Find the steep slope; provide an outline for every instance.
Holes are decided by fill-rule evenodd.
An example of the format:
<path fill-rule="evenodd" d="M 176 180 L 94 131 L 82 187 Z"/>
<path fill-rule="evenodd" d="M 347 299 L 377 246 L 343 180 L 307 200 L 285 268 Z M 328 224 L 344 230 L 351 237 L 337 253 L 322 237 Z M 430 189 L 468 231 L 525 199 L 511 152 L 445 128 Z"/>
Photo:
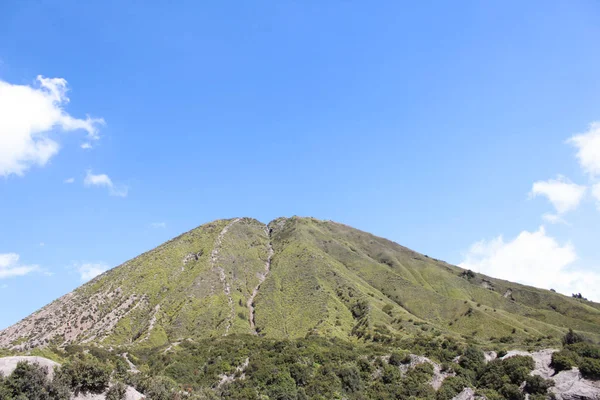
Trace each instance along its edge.
<path fill-rule="evenodd" d="M 51 344 L 86 343 L 155 347 L 189 338 L 206 338 L 237 334 L 255 334 L 275 338 L 297 338 L 312 334 L 368 340 L 384 340 L 389 336 L 410 335 L 424 331 L 445 333 L 483 342 L 546 345 L 556 342 L 570 327 L 595 340 L 600 340 L 600 309 L 598 304 L 574 299 L 551 292 L 475 274 L 420 254 L 392 242 L 335 222 L 294 217 L 277 219 L 266 225 L 249 218 L 222 220 L 203 225 L 107 272 L 0 333 L 0 347 L 23 349 Z"/>

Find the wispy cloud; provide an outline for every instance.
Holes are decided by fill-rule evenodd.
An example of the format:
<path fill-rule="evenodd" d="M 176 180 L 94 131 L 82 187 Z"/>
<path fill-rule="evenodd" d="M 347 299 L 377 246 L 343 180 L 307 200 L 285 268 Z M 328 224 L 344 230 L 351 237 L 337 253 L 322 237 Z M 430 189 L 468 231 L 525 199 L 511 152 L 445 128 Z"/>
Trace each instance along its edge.
<path fill-rule="evenodd" d="M 164 222 L 154 222 L 150 224 L 151 229 L 152 228 L 159 229 L 166 228 L 167 224 Z"/>
<path fill-rule="evenodd" d="M 114 184 L 112 180 L 105 174 L 93 174 L 91 170 L 88 170 L 84 179 L 84 186 L 89 187 L 95 186 L 100 187 L 104 187 L 108 189 L 111 196 L 124 197 L 128 196 L 128 187 L 123 185 L 118 185 Z"/>
<path fill-rule="evenodd" d="M 71 184 L 75 182 L 75 180 L 72 176 L 71 178 L 68 178 L 63 181 L 66 184 Z"/>
<path fill-rule="evenodd" d="M 92 148 L 92 144 L 88 142 L 86 142 L 82 144 L 79 146 L 83 149 L 90 149 Z"/>
<path fill-rule="evenodd" d="M 10 84 L 0 79 L 0 176 L 22 175 L 33 166 L 43 166 L 59 152 L 60 146 L 56 135 L 52 134 L 57 128 L 64 131 L 82 130 L 87 132 L 87 140 L 95 140 L 99 138 L 98 127 L 105 122 L 101 119 L 91 118 L 82 119 L 74 118 L 64 110 L 64 106 L 69 103 L 67 81 L 61 78 L 46 78 L 38 76 L 36 86 Z"/>
<path fill-rule="evenodd" d="M 23 276 L 40 270 L 39 265 L 24 265 L 19 263 L 20 257 L 17 253 L 5 253 L 0 255 L 0 279 L 19 276 Z"/>

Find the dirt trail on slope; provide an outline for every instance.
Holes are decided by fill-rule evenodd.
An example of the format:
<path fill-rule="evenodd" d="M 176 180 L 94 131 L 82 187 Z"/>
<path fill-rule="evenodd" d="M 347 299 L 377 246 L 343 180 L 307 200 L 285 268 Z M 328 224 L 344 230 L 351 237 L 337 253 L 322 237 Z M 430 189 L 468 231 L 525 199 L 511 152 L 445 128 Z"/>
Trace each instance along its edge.
<path fill-rule="evenodd" d="M 211 256 L 211 265 L 212 269 L 216 269 L 219 273 L 219 278 L 223 286 L 224 292 L 228 298 L 228 303 L 231 311 L 226 328 L 224 335 L 227 335 L 232 325 L 235 311 L 234 308 L 234 303 L 231 294 L 231 287 L 228 281 L 226 276 L 225 271 L 221 266 L 217 266 L 217 262 L 219 254 L 220 247 L 221 247 L 223 238 L 228 231 L 231 227 L 231 226 L 240 221 L 241 218 L 236 218 L 226 225 L 223 229 L 219 234 L 215 242 Z"/>
<path fill-rule="evenodd" d="M 264 273 L 259 273 L 258 276 L 259 281 L 257 285 L 253 290 L 252 294 L 248 300 L 247 305 L 249 312 L 249 321 L 252 332 L 256 335 L 258 334 L 256 330 L 255 323 L 255 317 L 254 300 L 257 295 L 261 285 L 265 280 L 270 271 L 271 267 L 271 260 L 274 253 L 271 241 L 270 234 L 270 230 L 268 226 L 265 226 L 265 232 L 269 240 L 268 243 L 268 252 L 267 259 L 265 263 L 265 269 Z"/>

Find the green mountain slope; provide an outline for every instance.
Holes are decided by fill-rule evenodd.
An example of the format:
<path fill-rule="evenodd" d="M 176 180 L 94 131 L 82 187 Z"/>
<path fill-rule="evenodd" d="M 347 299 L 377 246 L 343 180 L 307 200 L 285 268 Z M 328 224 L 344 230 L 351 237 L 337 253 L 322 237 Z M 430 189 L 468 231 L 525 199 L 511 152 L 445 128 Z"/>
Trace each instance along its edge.
<path fill-rule="evenodd" d="M 570 327 L 595 340 L 600 340 L 600 305 L 571 298 L 556 293 L 467 272 L 457 267 L 425 256 L 392 242 L 335 222 L 293 217 L 274 220 L 267 225 L 250 218 L 221 220 L 203 225 L 107 272 L 0 333 L 0 347 L 22 349 L 53 344 L 101 344 L 107 346 L 129 345 L 141 348 L 163 346 L 186 339 L 201 339 L 239 334 L 254 334 L 276 339 L 298 338 L 315 335 L 367 341 L 383 341 L 392 336 L 439 332 L 483 343 L 490 342 L 546 346 L 556 342 Z"/>

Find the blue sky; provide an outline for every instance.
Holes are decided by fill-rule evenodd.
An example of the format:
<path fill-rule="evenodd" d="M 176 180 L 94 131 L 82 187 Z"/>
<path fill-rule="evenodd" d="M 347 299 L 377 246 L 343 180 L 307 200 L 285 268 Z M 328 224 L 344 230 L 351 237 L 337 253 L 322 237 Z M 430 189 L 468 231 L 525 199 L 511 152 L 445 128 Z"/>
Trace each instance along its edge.
<path fill-rule="evenodd" d="M 600 208 L 600 125 L 592 125 L 600 119 L 600 24 L 600 5 L 594 1 L 398 2 L 330 1 L 178 2 L 25 0 L 0 2 L 0 225 L 0 328 L 6 327 L 95 275 L 198 225 L 219 218 L 250 216 L 265 222 L 279 216 L 303 215 L 339 221 L 393 240 L 428 255 L 493 275 L 568 293 L 576 291 L 600 301 L 600 248 L 597 244 Z"/>

